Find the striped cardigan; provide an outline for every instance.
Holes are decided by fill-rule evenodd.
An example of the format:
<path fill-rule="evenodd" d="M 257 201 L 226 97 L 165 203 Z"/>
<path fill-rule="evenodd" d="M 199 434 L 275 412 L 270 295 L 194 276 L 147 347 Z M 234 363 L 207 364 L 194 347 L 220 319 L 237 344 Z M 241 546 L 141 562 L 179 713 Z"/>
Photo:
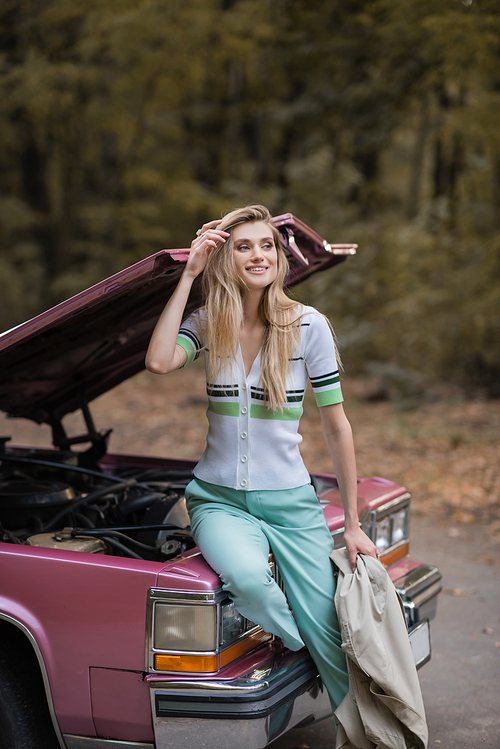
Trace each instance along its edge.
<path fill-rule="evenodd" d="M 304 307 L 301 319 L 301 341 L 291 361 L 287 378 L 287 399 L 282 411 L 270 411 L 265 402 L 260 380 L 260 351 L 253 363 L 250 373 L 246 378 L 240 347 L 237 352 L 236 362 L 223 368 L 220 377 L 220 382 L 207 384 L 209 426 L 206 449 L 194 472 L 196 477 L 208 482 L 246 491 L 293 488 L 310 482 L 309 475 L 303 463 L 298 446 L 302 440 L 298 430 L 305 390 L 309 378 L 318 407 L 334 404 L 343 401 L 332 334 L 326 319 L 311 307 Z M 187 353 L 187 364 L 205 353 L 204 336 L 205 315 L 203 308 L 191 314 L 182 324 L 176 341 Z"/>

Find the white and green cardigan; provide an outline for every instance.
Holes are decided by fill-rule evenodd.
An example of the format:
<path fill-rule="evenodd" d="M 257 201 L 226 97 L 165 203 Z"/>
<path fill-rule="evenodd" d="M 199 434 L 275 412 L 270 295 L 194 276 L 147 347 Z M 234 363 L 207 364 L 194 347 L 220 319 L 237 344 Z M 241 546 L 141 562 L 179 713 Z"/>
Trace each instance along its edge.
<path fill-rule="evenodd" d="M 256 358 L 249 375 L 245 377 L 242 355 L 238 347 L 235 366 L 223 368 L 219 383 L 207 383 L 209 428 L 206 449 L 194 472 L 196 477 L 211 483 L 246 491 L 294 488 L 310 482 L 309 475 L 303 463 L 298 446 L 302 439 L 298 431 L 299 421 L 303 411 L 302 405 L 308 378 L 311 382 L 317 405 L 322 406 L 339 403 L 343 400 L 332 334 L 325 318 L 312 307 L 304 307 L 301 322 L 301 343 L 291 360 L 287 381 L 287 401 L 282 411 L 272 412 L 265 403 L 260 380 L 260 351 Z M 200 309 L 189 316 L 182 324 L 176 341 L 187 353 L 187 365 L 205 352 L 203 331 L 205 319 L 204 310 Z"/>

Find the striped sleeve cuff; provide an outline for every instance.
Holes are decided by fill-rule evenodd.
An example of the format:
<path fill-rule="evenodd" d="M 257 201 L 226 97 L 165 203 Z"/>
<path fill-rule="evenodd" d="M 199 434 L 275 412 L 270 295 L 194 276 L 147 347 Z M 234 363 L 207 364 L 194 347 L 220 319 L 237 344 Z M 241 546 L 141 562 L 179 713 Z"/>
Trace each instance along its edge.
<path fill-rule="evenodd" d="M 182 368 L 188 366 L 189 364 L 200 356 L 202 347 L 201 343 L 198 338 L 194 335 L 192 331 L 180 328 L 176 343 L 182 347 L 187 352 L 187 358 L 185 363 Z"/>
<path fill-rule="evenodd" d="M 339 372 L 337 370 L 317 377 L 310 378 L 317 406 L 319 407 L 339 403 L 343 401 L 343 397 L 340 384 Z"/>

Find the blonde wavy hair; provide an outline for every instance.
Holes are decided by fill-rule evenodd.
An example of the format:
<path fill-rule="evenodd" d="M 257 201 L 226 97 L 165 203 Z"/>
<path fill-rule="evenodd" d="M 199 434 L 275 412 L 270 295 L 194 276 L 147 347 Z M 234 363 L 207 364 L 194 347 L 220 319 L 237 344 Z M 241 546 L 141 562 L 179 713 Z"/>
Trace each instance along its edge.
<path fill-rule="evenodd" d="M 244 312 L 242 292 L 243 283 L 237 274 L 233 254 L 233 229 L 243 223 L 264 222 L 271 230 L 277 253 L 277 274 L 275 280 L 265 288 L 258 309 L 259 317 L 265 327 L 261 352 L 261 383 L 268 408 L 274 411 L 282 411 L 287 399 L 286 392 L 286 378 L 290 363 L 300 339 L 300 320 L 303 305 L 291 299 L 285 294 L 283 287 L 288 268 L 288 261 L 278 231 L 272 222 L 272 217 L 267 208 L 261 205 L 253 205 L 227 213 L 217 228 L 231 234 L 225 243 L 220 243 L 210 252 L 203 276 L 206 319 L 206 348 L 208 352 L 208 382 L 215 383 L 220 375 L 223 361 L 234 363 L 238 346 L 240 330 L 244 321 Z"/>

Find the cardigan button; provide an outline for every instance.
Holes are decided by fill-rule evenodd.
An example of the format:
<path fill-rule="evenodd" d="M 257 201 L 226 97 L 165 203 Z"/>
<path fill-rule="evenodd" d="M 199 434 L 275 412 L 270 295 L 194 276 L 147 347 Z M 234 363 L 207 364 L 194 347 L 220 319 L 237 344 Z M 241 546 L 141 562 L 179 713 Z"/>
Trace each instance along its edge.
<path fill-rule="evenodd" d="M 244 390 L 244 392 L 247 388 L 246 383 L 243 383 L 242 386 L 242 390 Z"/>
<path fill-rule="evenodd" d="M 244 439 L 248 438 L 247 437 L 247 434 L 244 430 L 241 434 L 241 438 Z"/>
<path fill-rule="evenodd" d="M 241 458 L 241 462 L 245 463 L 247 460 L 247 456 L 245 455 L 244 454 Z"/>
<path fill-rule="evenodd" d="M 248 480 L 244 479 L 240 482 L 240 485 L 244 487 L 245 486 L 246 486 L 248 482 L 246 481 Z"/>
<path fill-rule="evenodd" d="M 244 407 L 241 410 L 241 412 L 242 414 L 246 414 L 248 409 L 246 408 L 248 407 Z"/>

